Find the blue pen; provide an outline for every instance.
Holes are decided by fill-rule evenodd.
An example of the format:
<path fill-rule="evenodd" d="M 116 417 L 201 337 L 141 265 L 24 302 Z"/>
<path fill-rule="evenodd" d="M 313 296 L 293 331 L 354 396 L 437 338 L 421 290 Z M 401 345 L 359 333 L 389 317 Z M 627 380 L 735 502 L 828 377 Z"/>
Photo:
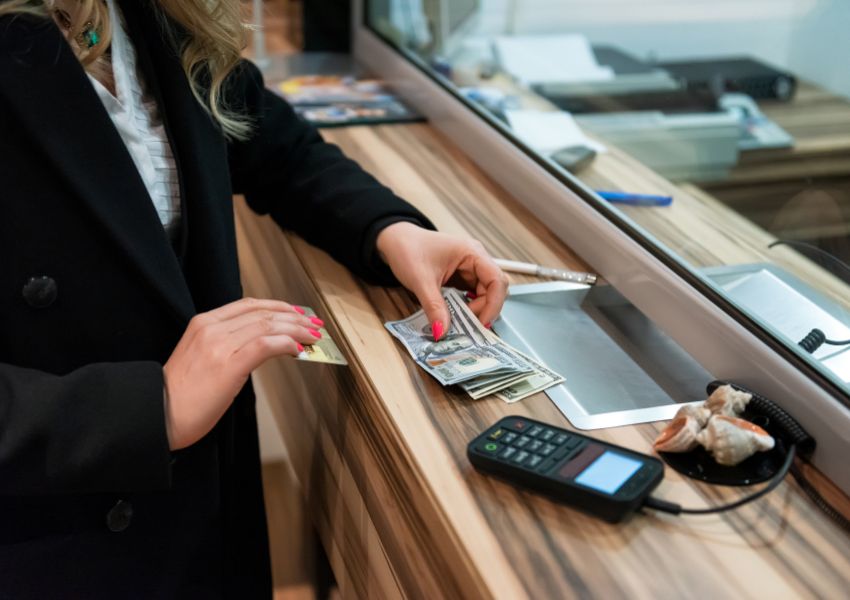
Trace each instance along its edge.
<path fill-rule="evenodd" d="M 672 197 L 668 196 L 632 193 L 628 192 L 606 191 L 596 190 L 597 194 L 604 199 L 613 203 L 619 203 L 636 206 L 669 206 L 672 202 Z"/>

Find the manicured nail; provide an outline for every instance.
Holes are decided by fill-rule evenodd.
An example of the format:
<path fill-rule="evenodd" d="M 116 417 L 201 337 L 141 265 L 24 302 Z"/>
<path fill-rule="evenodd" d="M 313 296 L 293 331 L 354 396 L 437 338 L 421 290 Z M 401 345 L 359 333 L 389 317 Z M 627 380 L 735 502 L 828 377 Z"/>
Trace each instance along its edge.
<path fill-rule="evenodd" d="M 294 306 L 292 307 L 294 311 L 302 315 L 306 314 L 305 313 L 305 311 L 302 307 L 298 306 Z"/>
<path fill-rule="evenodd" d="M 483 326 L 487 329 L 491 329 L 492 327 L 492 322 L 486 324 Z"/>
<path fill-rule="evenodd" d="M 308 329 L 308 330 L 310 333 L 312 335 L 317 338 L 321 338 L 322 336 L 322 334 L 317 330 L 312 329 Z"/>
<path fill-rule="evenodd" d="M 477 298 L 478 296 L 474 292 L 468 291 L 466 293 L 466 297 L 471 300 L 473 300 Z"/>
<path fill-rule="evenodd" d="M 314 316 L 309 317 L 309 319 L 313 324 L 319 327 L 323 327 L 324 326 L 324 322 L 319 318 Z"/>
<path fill-rule="evenodd" d="M 298 343 L 297 344 L 297 348 L 299 353 L 300 353 L 304 351 L 304 347 L 302 344 Z"/>
<path fill-rule="evenodd" d="M 440 321 L 434 321 L 432 324 L 432 331 L 434 340 L 437 341 L 442 337 L 444 332 L 443 325 Z"/>

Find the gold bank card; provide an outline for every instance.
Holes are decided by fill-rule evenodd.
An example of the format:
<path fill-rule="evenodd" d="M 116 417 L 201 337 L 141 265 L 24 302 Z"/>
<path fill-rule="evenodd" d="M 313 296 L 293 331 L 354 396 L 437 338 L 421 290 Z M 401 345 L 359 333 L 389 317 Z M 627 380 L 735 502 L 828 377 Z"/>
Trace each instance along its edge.
<path fill-rule="evenodd" d="M 317 329 L 323 336 L 311 345 L 304 345 L 304 350 L 296 357 L 300 360 L 330 364 L 345 365 L 349 365 L 338 347 L 332 339 L 326 329 L 323 327 Z M 302 306 L 307 316 L 316 316 L 315 311 L 308 307 Z"/>

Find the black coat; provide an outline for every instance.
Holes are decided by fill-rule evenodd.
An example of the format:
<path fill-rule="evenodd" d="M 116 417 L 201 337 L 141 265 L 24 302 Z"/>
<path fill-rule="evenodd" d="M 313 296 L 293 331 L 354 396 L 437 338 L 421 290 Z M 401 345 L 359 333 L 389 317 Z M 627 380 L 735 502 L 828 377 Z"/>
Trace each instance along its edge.
<path fill-rule="evenodd" d="M 255 134 L 249 142 L 228 143 L 192 96 L 175 51 L 147 3 L 125 0 L 121 2 L 143 77 L 157 99 L 178 164 L 183 216 L 181 238 L 175 248 L 165 233 L 133 161 L 81 67 L 53 22 L 26 17 L 0 18 L 0 376 L 0 598 L 270 597 L 270 580 L 253 396 L 247 387 L 212 433 L 186 450 L 170 453 L 164 428 L 162 367 L 193 315 L 241 298 L 232 209 L 232 193 L 244 193 L 251 207 L 303 236 L 364 277 L 390 283 L 390 274 L 374 258 L 374 240 L 383 225 L 406 218 L 430 226 L 425 217 L 384 188 L 294 115 L 287 104 L 265 89 L 257 69 L 244 63 L 233 77 L 229 97 L 255 119 Z"/>

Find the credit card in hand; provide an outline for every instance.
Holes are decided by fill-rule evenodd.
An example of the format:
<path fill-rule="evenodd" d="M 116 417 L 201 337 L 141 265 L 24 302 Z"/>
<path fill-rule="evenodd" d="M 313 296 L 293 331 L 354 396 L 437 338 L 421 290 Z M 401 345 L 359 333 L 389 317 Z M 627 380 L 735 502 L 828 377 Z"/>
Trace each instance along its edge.
<path fill-rule="evenodd" d="M 317 329 L 323 336 L 311 345 L 304 345 L 304 350 L 296 357 L 300 360 L 330 364 L 344 365 L 348 365 L 347 361 L 338 347 L 332 339 L 326 329 L 323 327 Z M 315 311 L 308 307 L 302 306 L 307 316 L 316 316 Z"/>

